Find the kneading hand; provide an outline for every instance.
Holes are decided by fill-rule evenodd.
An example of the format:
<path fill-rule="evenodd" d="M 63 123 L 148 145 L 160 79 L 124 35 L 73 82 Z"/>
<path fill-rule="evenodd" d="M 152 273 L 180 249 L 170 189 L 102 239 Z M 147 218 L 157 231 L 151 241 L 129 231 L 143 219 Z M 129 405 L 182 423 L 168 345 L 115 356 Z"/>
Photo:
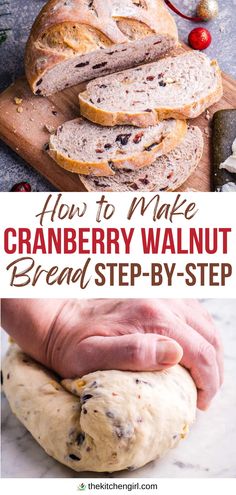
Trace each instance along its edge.
<path fill-rule="evenodd" d="M 100 369 L 138 370 L 149 371 L 165 369 L 179 362 L 190 371 L 198 390 L 198 406 L 201 410 L 206 408 L 222 383 L 223 375 L 223 361 L 221 340 L 209 314 L 198 301 L 188 300 L 129 300 L 88 300 L 84 301 L 68 300 L 61 307 L 57 317 L 51 327 L 46 342 L 46 363 L 64 377 L 75 377 Z"/>
<path fill-rule="evenodd" d="M 78 377 L 93 371 L 109 369 L 148 371 L 165 369 L 179 362 L 190 371 L 198 390 L 198 407 L 205 410 L 222 383 L 223 377 L 223 354 L 220 338 L 209 314 L 199 302 L 191 300 L 134 299 L 124 300 L 83 300 L 3 299 L 2 304 L 3 327 L 13 337 L 23 350 L 37 360 L 66 378 Z"/>

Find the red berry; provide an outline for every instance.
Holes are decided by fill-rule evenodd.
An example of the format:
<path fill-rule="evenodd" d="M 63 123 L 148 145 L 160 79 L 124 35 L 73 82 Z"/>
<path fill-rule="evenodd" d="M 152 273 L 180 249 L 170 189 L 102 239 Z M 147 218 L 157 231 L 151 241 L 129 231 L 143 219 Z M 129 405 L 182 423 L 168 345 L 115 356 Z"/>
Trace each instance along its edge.
<path fill-rule="evenodd" d="M 31 191 L 31 187 L 29 183 L 27 182 L 21 182 L 16 184 L 12 187 L 11 192 L 29 192 Z"/>
<path fill-rule="evenodd" d="M 193 49 L 198 50 L 203 50 L 207 48 L 211 43 L 212 39 L 210 32 L 207 29 L 199 27 L 194 29 L 189 33 L 188 40 L 189 44 Z"/>

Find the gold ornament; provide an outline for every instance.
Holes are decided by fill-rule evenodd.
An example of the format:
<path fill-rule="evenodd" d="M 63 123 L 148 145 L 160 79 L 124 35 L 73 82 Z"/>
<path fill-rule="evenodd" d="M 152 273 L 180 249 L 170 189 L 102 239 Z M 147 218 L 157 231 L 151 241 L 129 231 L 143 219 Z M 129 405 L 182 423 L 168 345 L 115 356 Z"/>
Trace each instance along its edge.
<path fill-rule="evenodd" d="M 216 0 L 201 0 L 198 5 L 197 8 L 197 15 L 203 19 L 204 21 L 208 21 L 218 16 L 219 10 L 218 1 Z"/>

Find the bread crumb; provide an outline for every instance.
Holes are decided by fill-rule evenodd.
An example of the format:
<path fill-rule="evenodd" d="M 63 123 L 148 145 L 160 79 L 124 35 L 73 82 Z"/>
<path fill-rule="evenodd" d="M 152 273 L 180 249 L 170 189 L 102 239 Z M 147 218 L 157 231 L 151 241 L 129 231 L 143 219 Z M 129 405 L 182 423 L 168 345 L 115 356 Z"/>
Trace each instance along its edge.
<path fill-rule="evenodd" d="M 14 97 L 14 101 L 16 105 L 21 105 L 23 101 L 23 99 L 18 97 Z"/>
<path fill-rule="evenodd" d="M 210 133 L 209 128 L 206 127 L 204 130 L 204 134 L 208 137 L 210 136 Z"/>
<path fill-rule="evenodd" d="M 17 111 L 18 113 L 22 113 L 23 111 L 23 107 L 19 106 L 18 108 L 17 106 Z"/>
<path fill-rule="evenodd" d="M 210 114 L 209 110 L 206 110 L 205 115 L 206 120 L 210 120 L 211 117 Z"/>

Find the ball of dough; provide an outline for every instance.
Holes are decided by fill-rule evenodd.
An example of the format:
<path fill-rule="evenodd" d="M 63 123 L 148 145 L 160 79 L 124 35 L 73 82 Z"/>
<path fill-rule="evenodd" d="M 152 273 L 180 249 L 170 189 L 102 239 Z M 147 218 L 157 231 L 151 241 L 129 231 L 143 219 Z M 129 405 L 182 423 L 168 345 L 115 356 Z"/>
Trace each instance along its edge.
<path fill-rule="evenodd" d="M 194 422 L 196 411 L 196 388 L 192 379 L 186 370 L 178 365 L 164 371 L 156 372 L 144 372 L 100 371 L 88 374 L 81 379 L 60 381 L 53 373 L 31 359 L 14 344 L 9 348 L 3 363 L 3 387 L 13 412 L 48 454 L 76 471 L 112 472 L 124 469 L 134 469 L 162 456 L 186 436 L 189 426 Z"/>

